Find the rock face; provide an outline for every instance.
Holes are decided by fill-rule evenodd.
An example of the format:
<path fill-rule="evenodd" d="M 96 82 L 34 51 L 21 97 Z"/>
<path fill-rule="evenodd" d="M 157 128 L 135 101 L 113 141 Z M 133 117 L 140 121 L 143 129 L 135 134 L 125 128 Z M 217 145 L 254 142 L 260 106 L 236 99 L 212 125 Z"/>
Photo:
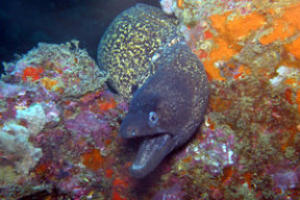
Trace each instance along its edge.
<path fill-rule="evenodd" d="M 202 13 L 209 15 L 196 22 L 194 28 L 178 15 L 180 25 L 185 32 L 192 50 L 201 60 L 208 75 L 210 94 L 207 112 L 203 124 L 193 139 L 162 162 L 158 168 L 148 177 L 142 180 L 130 177 L 131 157 L 136 155 L 135 144 L 136 140 L 125 140 L 118 137 L 120 122 L 128 110 L 127 100 L 108 91 L 103 84 L 107 77 L 85 51 L 77 48 L 74 42 L 57 45 L 40 45 L 15 61 L 5 64 L 6 75 L 1 77 L 0 86 L 0 199 L 128 199 L 132 200 L 189 199 L 227 200 L 234 199 L 299 199 L 300 193 L 300 69 L 299 33 L 300 29 L 300 4 L 298 0 L 281 1 L 257 0 L 240 1 L 222 0 L 222 4 L 212 4 L 212 1 L 192 0 L 169 0 L 172 4 L 172 8 L 186 16 Z M 162 55 L 177 55 L 166 53 L 178 44 L 172 40 L 154 54 L 152 58 L 154 71 L 159 72 L 162 65 L 170 65 Z M 148 114 L 146 120 L 151 116 L 151 127 L 144 131 L 152 131 L 163 119 L 159 110 Z M 149 80 L 134 97 L 143 96 L 148 87 L 154 88 L 154 83 Z M 187 114 L 183 113 L 170 127 L 177 131 L 177 123 L 183 123 Z M 203 3 L 216 11 L 203 13 Z M 167 84 L 158 84 L 157 88 L 171 86 Z M 170 101 L 165 110 L 175 103 Z M 153 139 L 161 135 L 152 135 Z M 173 136 L 168 134 L 163 137 Z"/>

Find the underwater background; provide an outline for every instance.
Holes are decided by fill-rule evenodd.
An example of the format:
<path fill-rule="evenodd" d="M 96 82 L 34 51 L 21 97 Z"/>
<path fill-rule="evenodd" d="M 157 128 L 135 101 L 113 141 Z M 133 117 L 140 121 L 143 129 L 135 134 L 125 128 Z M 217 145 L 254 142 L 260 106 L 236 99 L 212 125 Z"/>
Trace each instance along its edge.
<path fill-rule="evenodd" d="M 2 61 L 8 61 L 14 58 L 14 54 L 22 54 L 34 47 L 38 42 L 59 43 L 75 39 L 81 40 L 80 46 L 87 49 L 89 54 L 95 58 L 96 54 L 97 46 L 101 37 L 109 23 L 122 11 L 138 3 L 145 3 L 159 7 L 159 2 L 150 0 L 113 0 L 109 1 L 101 0 L 50 0 L 41 1 L 37 0 L 30 0 L 26 1 L 18 0 L 2 1 L 0 8 L 0 59 Z M 2 63 L 0 72 L 4 72 Z"/>
<path fill-rule="evenodd" d="M 110 1 L 94 0 L 36 1 L 9 0 L 1 3 L 0 10 L 0 56 L 2 75 L 0 82 L 0 200 L 20 199 L 63 200 L 79 200 L 83 199 L 100 200 L 234 200 L 240 199 L 255 200 L 296 200 L 300 198 L 300 0 L 160 0 L 138 1 L 114 0 Z M 182 109 L 167 113 L 173 128 L 187 119 L 198 119 L 191 111 L 199 108 L 188 100 L 198 98 L 189 88 L 205 90 L 200 96 L 201 105 L 205 112 L 199 112 L 199 128 L 186 142 L 164 157 L 144 179 L 130 174 L 135 157 L 139 157 L 138 147 L 144 138 L 135 139 L 125 133 L 120 134 L 120 127 L 124 121 L 137 122 L 125 116 L 133 110 L 155 102 L 145 98 L 135 101 L 139 94 L 143 94 L 145 87 L 150 92 L 161 95 L 159 86 L 154 87 L 149 80 L 159 77 L 162 81 L 169 75 L 159 76 L 166 65 L 174 69 L 170 63 L 179 65 L 191 61 L 191 64 L 180 68 L 191 75 L 165 81 L 164 85 L 175 85 L 173 92 L 183 88 L 185 101 L 180 103 Z M 177 98 L 166 102 L 164 108 L 176 107 Z M 143 135 L 156 125 L 146 121 Z M 149 120 L 156 122 L 158 113 L 149 112 Z M 183 55 L 176 47 L 184 45 Z M 195 78 L 194 73 L 200 69 L 201 73 Z M 194 62 L 199 68 L 192 68 Z"/>

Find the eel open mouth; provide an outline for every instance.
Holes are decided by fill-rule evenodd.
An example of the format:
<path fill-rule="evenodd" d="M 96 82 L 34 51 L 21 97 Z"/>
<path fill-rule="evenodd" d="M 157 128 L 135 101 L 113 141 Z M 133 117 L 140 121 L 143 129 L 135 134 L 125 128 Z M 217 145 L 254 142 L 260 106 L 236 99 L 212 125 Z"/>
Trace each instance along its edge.
<path fill-rule="evenodd" d="M 157 135 L 143 138 L 143 141 L 140 146 L 136 157 L 135 160 L 130 168 L 130 172 L 132 176 L 138 178 L 142 178 L 144 177 L 154 170 L 164 158 L 164 157 L 172 151 L 174 147 L 174 143 L 173 138 L 171 134 L 165 133 L 166 134 Z"/>
<path fill-rule="evenodd" d="M 134 124 L 143 124 L 142 118 L 138 119 L 127 114 L 121 125 L 119 134 L 122 138 L 126 139 L 130 139 L 139 138 L 141 141 L 136 157 L 132 165 L 129 169 L 132 176 L 136 178 L 142 178 L 146 176 L 155 169 L 168 154 L 173 150 L 176 145 L 174 134 L 158 129 L 155 131 L 150 131 L 149 129 L 145 131 L 140 131 L 145 129 L 143 128 L 137 128 L 128 122 L 134 122 Z"/>

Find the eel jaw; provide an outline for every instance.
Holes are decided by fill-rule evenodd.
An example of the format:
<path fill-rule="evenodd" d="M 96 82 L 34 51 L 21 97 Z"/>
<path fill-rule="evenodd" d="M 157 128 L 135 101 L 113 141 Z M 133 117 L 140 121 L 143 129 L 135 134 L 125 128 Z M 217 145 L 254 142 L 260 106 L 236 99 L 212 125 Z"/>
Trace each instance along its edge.
<path fill-rule="evenodd" d="M 135 160 L 130 168 L 130 172 L 133 177 L 138 178 L 143 178 L 155 169 L 165 157 L 167 155 L 174 149 L 175 145 L 174 139 L 171 134 L 166 133 L 164 134 L 158 135 L 151 137 L 146 137 L 140 146 Z"/>

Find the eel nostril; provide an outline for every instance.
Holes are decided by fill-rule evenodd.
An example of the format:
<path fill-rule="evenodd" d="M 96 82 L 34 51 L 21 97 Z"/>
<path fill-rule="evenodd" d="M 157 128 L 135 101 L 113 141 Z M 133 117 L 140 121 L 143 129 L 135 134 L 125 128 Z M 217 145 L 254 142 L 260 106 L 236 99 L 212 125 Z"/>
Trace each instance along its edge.
<path fill-rule="evenodd" d="M 128 127 L 127 129 L 127 133 L 132 136 L 135 136 L 136 134 L 136 129 L 133 127 Z"/>
<path fill-rule="evenodd" d="M 136 130 L 134 129 L 133 128 L 130 132 L 132 136 L 136 136 Z"/>

